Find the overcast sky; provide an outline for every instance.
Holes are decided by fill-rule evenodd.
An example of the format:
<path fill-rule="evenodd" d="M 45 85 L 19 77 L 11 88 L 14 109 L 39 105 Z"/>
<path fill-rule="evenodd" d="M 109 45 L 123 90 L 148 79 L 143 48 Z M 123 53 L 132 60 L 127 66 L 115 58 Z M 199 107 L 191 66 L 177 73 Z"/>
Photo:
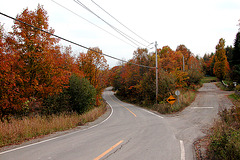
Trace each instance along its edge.
<path fill-rule="evenodd" d="M 151 43 L 157 41 L 159 49 L 167 45 L 174 50 L 178 45 L 183 44 L 195 54 L 202 56 L 206 53 L 215 52 L 215 48 L 220 38 L 226 39 L 226 45 L 233 45 L 234 40 L 239 27 L 237 25 L 240 18 L 240 0 L 203 0 L 199 1 L 189 0 L 120 0 L 93 0 L 98 4 L 125 25 L 144 39 Z M 137 47 L 112 29 L 107 24 L 103 22 L 72 0 L 48 0 L 9 0 L 0 2 L 0 11 L 14 17 L 28 7 L 31 10 L 36 9 L 38 4 L 43 5 L 45 10 L 47 10 L 49 18 L 49 25 L 55 30 L 55 34 L 76 42 L 87 47 L 99 47 L 104 53 L 118 58 L 127 60 L 132 58 L 133 52 Z M 91 0 L 79 0 L 84 4 L 110 24 L 132 37 L 146 46 L 149 44 L 138 37 L 122 26 L 96 6 Z M 0 21 L 4 26 L 5 30 L 10 31 L 14 21 L 0 15 Z M 75 54 L 86 50 L 71 44 Z M 111 67 L 117 64 L 117 60 L 107 59 Z M 79 17 L 81 16 L 107 31 L 102 30 Z M 71 10 L 71 12 L 55 3 L 56 2 Z M 70 45 L 70 44 L 60 41 L 65 45 Z M 73 12 L 79 15 L 79 16 L 72 13 Z M 141 45 L 139 47 L 145 47 Z"/>

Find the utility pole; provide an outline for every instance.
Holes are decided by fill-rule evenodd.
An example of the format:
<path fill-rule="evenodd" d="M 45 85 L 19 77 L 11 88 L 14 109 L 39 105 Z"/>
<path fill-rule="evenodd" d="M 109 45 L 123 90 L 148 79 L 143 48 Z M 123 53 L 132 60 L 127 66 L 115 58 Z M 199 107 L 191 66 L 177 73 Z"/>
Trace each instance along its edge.
<path fill-rule="evenodd" d="M 185 71 L 185 67 L 184 58 L 184 54 L 183 56 L 183 72 Z"/>
<path fill-rule="evenodd" d="M 156 57 L 156 105 L 158 102 L 157 103 L 158 96 L 158 67 L 157 54 L 157 41 L 155 41 Z"/>

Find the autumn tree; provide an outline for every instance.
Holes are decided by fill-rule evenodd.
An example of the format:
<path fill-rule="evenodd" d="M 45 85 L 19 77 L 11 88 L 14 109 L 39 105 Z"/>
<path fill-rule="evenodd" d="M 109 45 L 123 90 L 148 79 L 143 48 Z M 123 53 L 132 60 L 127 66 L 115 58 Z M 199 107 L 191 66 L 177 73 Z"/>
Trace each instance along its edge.
<path fill-rule="evenodd" d="M 218 79 L 219 78 L 221 80 L 225 79 L 229 71 L 229 64 L 227 60 L 225 48 L 224 49 L 225 45 L 225 41 L 222 37 L 219 41 L 218 45 L 216 47 L 215 63 L 214 66 L 213 71 L 214 69 L 214 73 Z"/>
<path fill-rule="evenodd" d="M 169 72 L 174 71 L 177 69 L 180 69 L 182 66 L 182 53 L 179 51 L 176 52 L 172 50 L 169 46 L 164 46 L 160 51 L 160 52 L 159 68 L 161 68 L 165 71 Z"/>
<path fill-rule="evenodd" d="M 13 50 L 12 49 L 8 47 L 8 45 L 7 41 L 8 37 L 5 33 L 3 26 L 0 23 L 0 117 L 1 121 L 4 121 L 4 119 L 8 119 L 9 114 L 13 113 L 14 110 L 18 110 L 20 105 L 25 101 L 24 97 L 20 96 L 19 91 L 19 87 L 18 89 L 17 82 L 21 80 L 20 79 L 13 67 L 17 60 L 17 58 L 14 54 Z"/>
<path fill-rule="evenodd" d="M 13 26 L 13 30 L 12 34 L 11 34 L 15 41 L 12 47 L 16 49 L 19 57 L 18 64 L 16 64 L 16 71 L 17 69 L 22 80 L 19 84 L 22 92 L 24 92 L 24 97 L 30 98 L 31 97 L 35 97 L 39 100 L 49 95 L 61 92 L 63 84 L 67 84 L 70 75 L 60 64 L 62 61 L 62 56 L 60 52 L 60 48 L 57 44 L 59 40 L 55 38 L 51 35 L 40 31 L 36 29 L 22 23 L 15 21 Z M 51 28 L 49 28 L 47 12 L 42 8 L 44 6 L 38 5 L 37 9 L 33 11 L 26 9 L 20 14 L 16 18 L 22 21 L 53 34 L 54 30 Z"/>
<path fill-rule="evenodd" d="M 101 53 L 103 52 L 97 47 L 93 48 L 91 48 L 86 52 L 88 53 L 80 53 L 80 54 L 77 59 L 77 62 L 80 70 L 83 71 L 86 77 L 90 82 L 96 89 L 97 100 L 96 101 L 97 105 L 101 104 L 100 103 L 101 92 L 105 86 L 99 83 L 103 80 L 101 79 L 100 79 L 102 71 L 103 71 L 108 69 L 108 65 L 106 60 L 104 56 Z"/>
<path fill-rule="evenodd" d="M 191 51 L 184 45 L 183 44 L 178 46 L 177 47 L 176 52 L 180 51 L 184 57 L 184 62 L 186 66 L 185 69 L 188 69 L 188 62 L 190 58 L 192 55 Z"/>

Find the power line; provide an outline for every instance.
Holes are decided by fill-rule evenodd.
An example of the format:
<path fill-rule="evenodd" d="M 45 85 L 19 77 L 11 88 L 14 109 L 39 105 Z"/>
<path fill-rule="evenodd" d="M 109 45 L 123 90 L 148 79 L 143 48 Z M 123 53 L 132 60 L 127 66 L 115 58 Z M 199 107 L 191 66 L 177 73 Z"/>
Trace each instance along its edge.
<path fill-rule="evenodd" d="M 150 44 L 150 42 L 149 42 L 140 36 L 136 33 L 130 29 L 125 25 L 117 19 L 104 9 L 98 4 L 94 1 L 92 0 L 91 0 L 92 2 L 107 14 L 115 20 L 120 24 L 123 26 L 135 35 L 147 43 Z"/>
<path fill-rule="evenodd" d="M 138 44 L 139 44 L 146 47 L 146 45 L 145 45 L 131 37 L 126 34 L 120 30 L 109 23 L 94 12 L 85 5 L 80 1 L 78 0 L 74 0 L 76 3 L 91 13 L 101 20 L 117 32 L 130 41 L 136 45 L 140 47 Z"/>
<path fill-rule="evenodd" d="M 79 17 L 80 18 L 81 18 L 89 23 L 102 30 L 106 32 L 116 38 L 122 41 L 127 44 L 133 46 L 131 47 L 136 48 L 136 46 L 134 46 L 131 44 L 118 37 L 111 33 L 99 26 L 90 21 L 76 13 L 64 6 L 60 4 L 53 0 L 50 0 L 53 2 L 63 8 L 67 10 L 73 14 Z"/>
<path fill-rule="evenodd" d="M 51 35 L 55 37 L 70 43 L 89 50 L 105 56 L 116 60 L 131 64 L 142 67 L 149 68 L 154 68 L 156 67 L 152 67 L 138 64 L 130 62 L 128 62 L 124 60 L 108 55 L 101 52 L 96 51 L 92 49 L 77 43 L 67 39 L 59 36 L 57 35 L 44 30 L 36 27 L 32 25 L 22 21 L 18 19 L 12 17 L 1 12 L 0 13 L 0 14 L 6 17 L 19 22 L 31 27 L 38 30 Z"/>

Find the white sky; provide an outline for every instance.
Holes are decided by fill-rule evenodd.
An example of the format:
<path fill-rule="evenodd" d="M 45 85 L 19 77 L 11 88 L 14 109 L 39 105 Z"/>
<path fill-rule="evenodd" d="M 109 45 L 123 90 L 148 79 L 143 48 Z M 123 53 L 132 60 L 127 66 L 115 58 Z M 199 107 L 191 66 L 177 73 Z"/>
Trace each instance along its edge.
<path fill-rule="evenodd" d="M 215 48 L 220 38 L 226 39 L 226 45 L 233 45 L 234 40 L 239 27 L 237 25 L 240 18 L 240 0 L 203 0 L 199 1 L 189 0 L 149 0 L 145 1 L 137 0 L 93 0 L 97 3 L 121 22 L 149 42 L 153 42 L 157 41 L 159 49 L 168 44 L 174 51 L 178 45 L 183 44 L 195 54 L 202 56 L 206 53 L 215 52 Z M 118 58 L 127 60 L 133 57 L 133 51 L 137 49 L 131 46 L 96 27 L 56 4 L 51 0 L 10 0 L 4 1 L 0 2 L 0 12 L 7 14 L 14 17 L 22 12 L 24 8 L 28 8 L 32 10 L 36 9 L 38 4 L 44 5 L 44 9 L 47 10 L 49 18 L 49 25 L 55 30 L 55 34 L 63 37 L 88 47 L 94 47 L 98 46 L 104 53 Z M 76 13 L 108 31 L 125 41 L 128 41 L 101 21 L 72 0 L 54 0 Z M 127 30 L 98 8 L 89 0 L 79 0 L 109 23 L 148 46 L 148 44 L 137 37 Z M 7 31 L 11 31 L 11 26 L 13 25 L 13 21 L 0 15 L 0 21 L 4 26 Z M 82 51 L 87 52 L 78 46 L 71 45 L 75 53 Z M 111 67 L 117 64 L 117 60 L 107 59 Z M 68 43 L 61 41 L 62 44 L 69 45 Z"/>

